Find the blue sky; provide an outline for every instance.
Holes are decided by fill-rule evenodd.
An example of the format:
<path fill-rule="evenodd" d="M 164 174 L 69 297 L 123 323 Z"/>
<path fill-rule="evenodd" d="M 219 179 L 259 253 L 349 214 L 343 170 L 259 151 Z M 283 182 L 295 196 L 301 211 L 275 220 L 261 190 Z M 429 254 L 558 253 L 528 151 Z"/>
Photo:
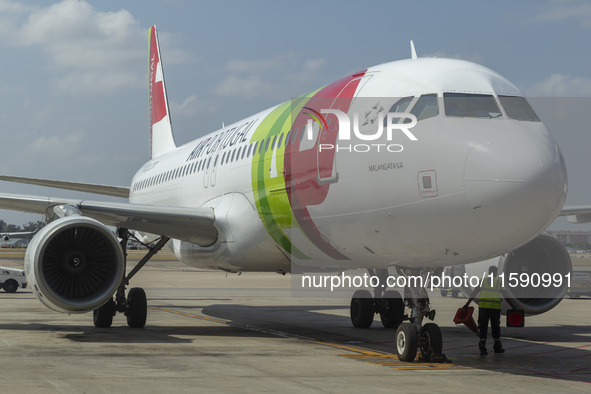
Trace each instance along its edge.
<path fill-rule="evenodd" d="M 419 56 L 455 57 L 478 62 L 504 75 L 531 97 L 577 97 L 577 114 L 564 115 L 572 106 L 538 114 L 546 121 L 566 157 L 569 174 L 569 204 L 591 203 L 591 190 L 587 169 L 591 163 L 588 152 L 591 141 L 588 124 L 591 92 L 591 3 L 581 0 L 472 2 L 468 1 L 374 1 L 368 4 L 357 1 L 191 1 L 187 0 L 149 1 L 20 1 L 0 0 L 0 43 L 3 77 L 0 81 L 0 119 L 3 129 L 0 150 L 0 173 L 97 183 L 127 185 L 136 169 L 148 158 L 147 62 L 147 29 L 154 23 L 158 28 L 176 142 L 184 143 L 218 128 L 222 122 L 232 122 L 369 66 L 410 57 L 409 40 L 413 38 Z M 2 183 L 3 192 L 38 194 L 39 188 Z M 38 218 L 0 212 L 0 217 L 17 223 Z M 48 189 L 40 191 L 49 195 L 68 196 L 72 194 Z M 591 225 L 573 228 L 588 230 Z"/>

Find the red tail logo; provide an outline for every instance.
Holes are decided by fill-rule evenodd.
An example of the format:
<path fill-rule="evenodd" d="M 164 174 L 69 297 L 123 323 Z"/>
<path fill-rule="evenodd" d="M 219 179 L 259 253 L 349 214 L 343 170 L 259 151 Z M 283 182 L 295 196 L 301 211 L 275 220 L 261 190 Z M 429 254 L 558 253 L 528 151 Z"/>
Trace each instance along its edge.
<path fill-rule="evenodd" d="M 156 30 L 153 26 L 150 30 L 150 75 L 149 79 L 150 115 L 150 122 L 151 126 L 160 121 L 167 115 L 167 108 L 165 98 L 161 64 L 160 63 L 158 43 L 156 36 Z"/>

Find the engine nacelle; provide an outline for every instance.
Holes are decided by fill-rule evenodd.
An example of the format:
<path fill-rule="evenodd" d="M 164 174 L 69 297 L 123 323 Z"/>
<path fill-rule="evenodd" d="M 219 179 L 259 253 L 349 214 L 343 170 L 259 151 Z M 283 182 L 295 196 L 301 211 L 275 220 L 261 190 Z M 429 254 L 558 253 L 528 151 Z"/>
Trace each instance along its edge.
<path fill-rule="evenodd" d="M 481 277 L 487 272 L 490 265 L 498 265 L 498 274 L 504 276 L 504 293 L 506 297 L 503 309 L 511 308 L 524 310 L 528 314 L 533 315 L 543 313 L 553 308 L 561 302 L 568 289 L 568 280 L 567 275 L 572 272 L 572 263 L 568 253 L 558 240 L 547 235 L 540 235 L 535 239 L 504 256 L 482 262 L 465 265 L 465 269 L 468 276 L 476 276 Z M 543 278 L 552 280 L 546 282 L 550 286 L 544 286 Z M 462 289 L 465 294 L 470 293 L 472 289 Z M 523 286 L 526 281 L 521 279 L 527 279 L 529 285 Z M 516 279 L 520 286 L 510 286 L 516 283 Z M 526 275 L 520 277 L 521 273 Z"/>
<path fill-rule="evenodd" d="M 124 256 L 121 246 L 113 233 L 105 226 L 96 220 L 82 216 L 70 216 L 55 220 L 40 230 L 31 241 L 25 255 L 25 270 L 27 278 L 36 297 L 46 306 L 57 311 L 67 313 L 84 313 L 99 307 L 112 297 L 119 285 L 124 273 Z"/>
<path fill-rule="evenodd" d="M 536 314 L 543 313 L 553 308 L 561 302 L 568 289 L 567 275 L 572 272 L 572 262 L 569 254 L 559 241 L 547 235 L 541 235 L 533 240 L 507 255 L 499 263 L 499 273 L 504 273 L 505 281 L 505 290 L 508 296 L 508 303 L 517 309 L 521 309 L 530 314 Z M 519 277 L 523 272 L 529 280 L 530 285 L 512 287 L 508 285 L 512 272 L 514 277 Z M 546 287 L 541 279 L 545 273 L 547 278 L 551 278 L 550 286 Z"/>

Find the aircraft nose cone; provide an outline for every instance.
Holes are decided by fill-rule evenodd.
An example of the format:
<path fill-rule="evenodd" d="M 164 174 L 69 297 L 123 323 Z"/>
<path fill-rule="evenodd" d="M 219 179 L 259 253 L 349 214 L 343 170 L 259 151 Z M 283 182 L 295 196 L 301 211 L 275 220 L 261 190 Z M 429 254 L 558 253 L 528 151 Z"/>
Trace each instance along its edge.
<path fill-rule="evenodd" d="M 517 236 L 532 235 L 543 230 L 556 218 L 562 208 L 566 195 L 566 172 L 563 160 L 556 144 L 552 140 L 545 139 L 537 142 L 530 140 L 523 144 L 507 144 L 503 145 L 486 142 L 476 145 L 468 154 L 466 161 L 464 179 L 467 199 L 474 213 L 483 226 L 489 230 L 492 236 L 506 238 Z"/>

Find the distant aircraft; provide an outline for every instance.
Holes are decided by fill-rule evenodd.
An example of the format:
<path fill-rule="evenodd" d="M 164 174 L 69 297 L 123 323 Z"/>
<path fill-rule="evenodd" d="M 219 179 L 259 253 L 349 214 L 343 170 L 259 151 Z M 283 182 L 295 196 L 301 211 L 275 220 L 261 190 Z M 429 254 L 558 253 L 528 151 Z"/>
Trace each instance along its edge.
<path fill-rule="evenodd" d="M 0 233 L 0 239 L 4 241 L 9 241 L 9 240 L 14 237 L 25 236 L 31 235 L 36 233 L 34 232 L 8 232 L 4 233 Z"/>
<path fill-rule="evenodd" d="M 132 288 L 126 296 L 126 288 L 136 271 L 165 244 L 179 260 L 190 266 L 232 271 L 311 272 L 340 272 L 352 268 L 364 268 L 381 280 L 372 292 L 358 289 L 351 300 L 351 320 L 355 327 L 369 327 L 378 312 L 384 326 L 396 328 L 397 355 L 403 360 L 413 360 L 418 348 L 427 356 L 441 353 L 442 341 L 438 325 L 422 321 L 435 315 L 422 286 L 408 285 L 403 298 L 399 292 L 382 286 L 392 270 L 400 277 L 437 275 L 447 266 L 470 263 L 510 253 L 516 264 L 505 264 L 506 276 L 513 270 L 570 272 L 570 259 L 562 246 L 539 234 L 559 215 L 566 197 L 567 176 L 560 150 L 521 92 L 512 83 L 492 70 L 470 62 L 455 59 L 417 58 L 413 47 L 413 58 L 369 67 L 310 93 L 256 114 L 178 147 L 174 141 L 156 30 L 149 29 L 150 159 L 136 173 L 129 188 L 78 184 L 26 178 L 4 179 L 129 198 L 129 202 L 102 202 L 5 194 L 0 196 L 0 208 L 42 213 L 54 220 L 33 237 L 24 259 L 27 276 L 35 295 L 48 307 L 64 313 L 93 312 L 95 326 L 109 327 L 116 312 L 125 313 L 130 327 L 144 327 L 147 313 L 146 295 L 142 288 Z M 143 236 L 154 245 L 136 269 L 124 277 L 126 262 L 122 248 L 130 236 Z M 557 304 L 568 288 L 563 284 L 549 293 L 517 300 L 530 313 L 547 310 Z M 119 240 L 105 226 L 118 227 Z"/>

